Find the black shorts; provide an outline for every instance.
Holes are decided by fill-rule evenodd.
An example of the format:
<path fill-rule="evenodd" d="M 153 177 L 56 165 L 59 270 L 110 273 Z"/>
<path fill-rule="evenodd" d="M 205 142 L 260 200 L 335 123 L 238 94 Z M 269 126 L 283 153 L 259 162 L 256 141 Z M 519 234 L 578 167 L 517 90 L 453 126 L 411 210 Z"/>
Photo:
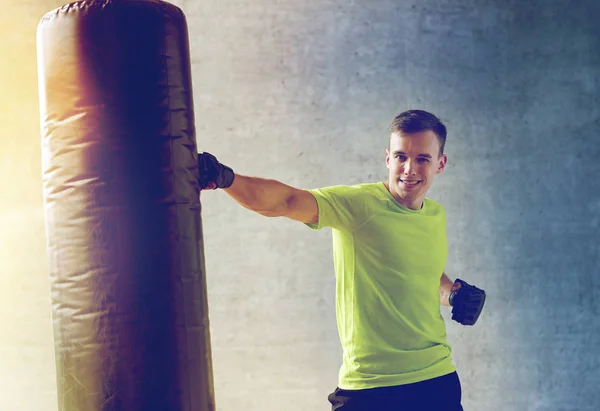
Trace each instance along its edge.
<path fill-rule="evenodd" d="M 332 406 L 332 411 L 431 411 L 443 410 L 448 411 L 464 411 L 461 404 L 462 392 L 460 381 L 457 373 L 455 372 L 443 376 L 415 383 L 403 385 L 356 390 L 345 390 L 338 388 L 327 397 Z"/>

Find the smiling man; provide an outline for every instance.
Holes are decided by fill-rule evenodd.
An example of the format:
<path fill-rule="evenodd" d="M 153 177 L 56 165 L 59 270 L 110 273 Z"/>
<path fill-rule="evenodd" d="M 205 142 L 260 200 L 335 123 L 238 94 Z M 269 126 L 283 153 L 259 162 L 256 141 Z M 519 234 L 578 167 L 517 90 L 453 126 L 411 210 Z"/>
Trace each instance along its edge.
<path fill-rule="evenodd" d="M 446 236 L 446 215 L 443 207 L 426 196 L 436 176 L 443 171 L 447 161 L 445 153 L 446 128 L 434 114 L 419 110 L 410 110 L 397 115 L 391 123 L 389 147 L 386 151 L 387 181 L 361 184 L 351 186 L 343 185 L 307 190 L 298 189 L 274 180 L 238 175 L 209 153 L 199 154 L 200 184 L 202 189 L 222 188 L 242 206 L 268 217 L 286 217 L 303 223 L 315 231 L 327 227 L 332 228 L 334 266 L 336 277 L 336 315 L 343 356 L 338 385 L 328 398 L 333 410 L 354 411 L 394 410 L 423 411 L 442 409 L 449 411 L 461 411 L 461 384 L 451 358 L 451 348 L 446 339 L 446 326 L 440 311 L 440 304 L 453 307 L 452 318 L 461 324 L 474 325 L 485 303 L 485 292 L 459 279 L 453 282 L 444 272 L 448 254 Z"/>
<path fill-rule="evenodd" d="M 446 136 L 446 128 L 435 116 L 423 111 L 410 111 L 401 114 L 394 119 L 390 128 L 391 134 L 389 147 L 386 151 L 386 164 L 389 170 L 389 175 L 386 187 L 398 202 L 411 209 L 420 209 L 435 176 L 443 171 L 447 161 L 444 151 Z"/>

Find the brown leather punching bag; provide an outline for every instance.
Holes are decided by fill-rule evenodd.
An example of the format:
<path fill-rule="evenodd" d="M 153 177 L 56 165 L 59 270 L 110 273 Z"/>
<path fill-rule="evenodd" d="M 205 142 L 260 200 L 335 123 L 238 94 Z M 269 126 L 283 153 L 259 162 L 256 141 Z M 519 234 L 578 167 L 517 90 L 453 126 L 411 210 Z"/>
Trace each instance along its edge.
<path fill-rule="evenodd" d="M 45 15 L 39 23 L 37 34 L 43 165 L 43 179 L 57 371 L 59 410 L 66 411 L 214 411 L 214 397 L 198 178 L 187 22 L 180 8 L 159 0 L 85 0 L 63 6 Z"/>

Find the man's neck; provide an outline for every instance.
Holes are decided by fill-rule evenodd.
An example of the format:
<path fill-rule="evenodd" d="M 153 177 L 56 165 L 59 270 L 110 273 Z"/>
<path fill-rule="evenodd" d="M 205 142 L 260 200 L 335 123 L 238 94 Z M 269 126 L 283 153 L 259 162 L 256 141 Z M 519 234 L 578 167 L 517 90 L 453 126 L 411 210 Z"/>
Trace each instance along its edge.
<path fill-rule="evenodd" d="M 397 192 L 395 192 L 390 189 L 389 182 L 384 182 L 385 187 L 392 196 L 398 203 L 407 208 L 414 210 L 419 210 L 423 208 L 424 203 L 422 199 L 416 201 L 411 204 L 408 204 L 404 199 L 400 198 L 400 197 Z"/>

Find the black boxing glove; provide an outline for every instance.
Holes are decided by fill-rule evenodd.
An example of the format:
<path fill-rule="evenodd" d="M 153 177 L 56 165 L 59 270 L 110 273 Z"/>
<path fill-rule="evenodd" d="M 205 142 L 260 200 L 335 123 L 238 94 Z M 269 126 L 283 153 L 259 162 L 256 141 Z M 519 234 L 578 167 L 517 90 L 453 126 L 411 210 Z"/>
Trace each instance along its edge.
<path fill-rule="evenodd" d="M 221 188 L 229 188 L 233 182 L 235 175 L 231 168 L 222 164 L 210 153 L 205 152 L 203 153 L 198 153 L 199 181 L 200 188 L 204 189 L 208 187 L 211 182 L 215 185 L 214 189 Z"/>
<path fill-rule="evenodd" d="M 486 296 L 485 291 L 469 284 L 460 279 L 456 279 L 455 284 L 460 284 L 459 288 L 451 292 L 449 298 L 449 302 L 452 307 L 452 319 L 461 324 L 471 326 L 475 324 L 481 313 L 485 304 Z"/>

